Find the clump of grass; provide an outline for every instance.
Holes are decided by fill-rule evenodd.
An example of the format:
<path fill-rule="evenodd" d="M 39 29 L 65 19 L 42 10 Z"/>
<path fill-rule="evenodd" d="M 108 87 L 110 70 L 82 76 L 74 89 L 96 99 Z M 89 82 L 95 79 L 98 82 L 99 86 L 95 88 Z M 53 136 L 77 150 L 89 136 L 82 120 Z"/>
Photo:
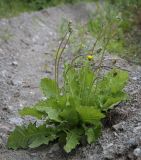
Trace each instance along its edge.
<path fill-rule="evenodd" d="M 48 7 L 64 4 L 69 3 L 73 4 L 74 3 L 84 1 L 92 1 L 90 0 L 80 0 L 82 1 L 78 0 L 0 0 L 0 18 L 5 18 L 5 17 L 7 18 L 13 16 L 15 16 L 23 12 L 27 12 L 40 10 Z"/>

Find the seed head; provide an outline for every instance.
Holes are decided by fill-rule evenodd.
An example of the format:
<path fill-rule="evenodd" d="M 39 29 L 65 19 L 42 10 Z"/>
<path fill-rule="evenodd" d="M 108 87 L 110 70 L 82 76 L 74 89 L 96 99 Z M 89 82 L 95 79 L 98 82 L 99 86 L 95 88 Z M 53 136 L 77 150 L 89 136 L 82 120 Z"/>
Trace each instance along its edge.
<path fill-rule="evenodd" d="M 72 21 L 69 21 L 68 25 L 68 29 L 71 34 L 72 32 Z"/>

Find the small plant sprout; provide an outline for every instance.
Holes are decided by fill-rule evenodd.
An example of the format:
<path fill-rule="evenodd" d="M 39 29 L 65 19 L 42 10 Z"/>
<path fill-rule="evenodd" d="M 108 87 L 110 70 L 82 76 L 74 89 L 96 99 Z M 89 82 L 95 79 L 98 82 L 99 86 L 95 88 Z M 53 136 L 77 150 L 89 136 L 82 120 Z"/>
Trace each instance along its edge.
<path fill-rule="evenodd" d="M 40 87 L 46 99 L 41 100 L 34 105 L 30 107 L 26 107 L 19 111 L 20 116 L 32 116 L 40 120 L 43 120 L 43 124 L 37 127 L 36 124 L 29 123 L 28 126 L 16 126 L 15 130 L 11 133 L 8 139 L 7 147 L 12 149 L 25 148 L 34 148 L 38 147 L 42 145 L 48 145 L 49 142 L 58 141 L 67 153 L 71 152 L 74 149 L 85 139 L 89 144 L 94 143 L 98 138 L 101 134 L 102 122 L 106 115 L 107 111 L 111 109 L 120 102 L 127 99 L 127 95 L 123 90 L 128 80 L 128 73 L 125 71 L 119 69 L 115 66 L 111 69 L 105 73 L 100 72 L 103 68 L 103 59 L 107 44 L 109 40 L 106 41 L 104 47 L 99 50 L 98 54 L 100 55 L 96 64 L 94 58 L 96 51 L 95 47 L 98 41 L 97 39 L 91 50 L 73 57 L 70 63 L 65 63 L 64 70 L 62 78 L 63 82 L 63 86 L 60 85 L 58 77 L 59 73 L 59 65 L 63 54 L 66 47 L 69 43 L 70 36 L 73 32 L 72 28 L 72 24 L 73 23 L 69 22 L 68 29 L 59 45 L 56 56 L 55 61 L 55 79 L 53 80 L 48 78 L 48 77 L 41 79 Z"/>

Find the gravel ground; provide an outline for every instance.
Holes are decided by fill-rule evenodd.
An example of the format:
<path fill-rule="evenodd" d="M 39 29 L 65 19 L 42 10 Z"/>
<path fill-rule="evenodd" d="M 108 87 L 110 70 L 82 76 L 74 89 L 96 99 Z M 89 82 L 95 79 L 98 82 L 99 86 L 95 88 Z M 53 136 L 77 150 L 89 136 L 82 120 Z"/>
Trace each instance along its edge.
<path fill-rule="evenodd" d="M 128 85 L 125 89 L 130 94 L 130 99 L 127 103 L 122 103 L 109 113 L 111 116 L 111 122 L 108 120 L 106 126 L 103 130 L 102 136 L 99 139 L 96 144 L 79 147 L 69 155 L 65 154 L 61 148 L 56 144 L 53 143 L 46 147 L 40 147 L 39 149 L 29 150 L 21 150 L 15 151 L 6 149 L 6 143 L 8 135 L 13 129 L 15 125 L 19 125 L 23 123 L 23 119 L 19 117 L 17 111 L 24 106 L 33 104 L 38 100 L 42 98 L 42 96 L 38 88 L 40 79 L 46 76 L 53 77 L 54 63 L 54 53 L 55 49 L 58 44 L 58 36 L 57 31 L 61 23 L 63 18 L 77 22 L 85 22 L 89 15 L 94 10 L 94 4 L 81 4 L 73 6 L 69 5 L 55 8 L 50 8 L 39 12 L 29 13 L 31 14 L 25 13 L 17 17 L 9 19 L 4 19 L 0 20 L 0 160 L 141 160 L 141 67 L 133 64 L 130 64 L 124 60 L 114 56 L 109 55 L 105 57 L 108 66 L 110 63 L 110 58 L 117 58 L 117 65 L 124 69 L 129 70 L 130 78 Z"/>

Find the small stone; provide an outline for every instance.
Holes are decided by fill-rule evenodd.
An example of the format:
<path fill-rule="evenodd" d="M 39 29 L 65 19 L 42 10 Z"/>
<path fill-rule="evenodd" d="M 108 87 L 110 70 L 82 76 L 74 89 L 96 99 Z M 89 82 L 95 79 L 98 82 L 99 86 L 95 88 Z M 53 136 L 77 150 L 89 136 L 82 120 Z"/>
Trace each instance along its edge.
<path fill-rule="evenodd" d="M 47 99 L 47 97 L 43 97 L 40 99 L 45 100 Z"/>
<path fill-rule="evenodd" d="M 35 95 L 35 92 L 30 91 L 29 93 L 32 95 Z"/>
<path fill-rule="evenodd" d="M 11 124 L 20 125 L 24 124 L 23 123 L 23 119 L 19 117 L 12 117 L 14 118 L 10 118 L 9 120 Z"/>
<path fill-rule="evenodd" d="M 48 153 L 51 154 L 55 152 L 59 151 L 60 148 L 58 144 L 54 144 L 51 148 Z"/>
<path fill-rule="evenodd" d="M 4 123 L 5 124 L 0 124 L 0 133 L 9 133 L 12 129 L 10 124 Z"/>
<path fill-rule="evenodd" d="M 38 41 L 39 40 L 39 36 L 37 35 L 35 35 L 32 39 L 32 40 L 34 43 Z"/>
<path fill-rule="evenodd" d="M 14 66 L 18 66 L 18 62 L 17 61 L 13 61 L 12 64 Z"/>
<path fill-rule="evenodd" d="M 44 120 L 37 120 L 36 123 L 36 127 L 38 127 L 42 125 L 47 121 Z"/>
<path fill-rule="evenodd" d="M 49 34 L 51 36 L 53 36 L 53 32 L 50 31 Z"/>
<path fill-rule="evenodd" d="M 122 123 L 119 123 L 115 125 L 112 126 L 114 130 L 119 131 L 124 131 L 124 126 L 125 122 L 120 122 Z"/>
<path fill-rule="evenodd" d="M 130 151 L 127 157 L 130 159 L 128 160 L 133 160 L 134 158 L 133 152 L 132 154 Z"/>
<path fill-rule="evenodd" d="M 15 110 L 15 106 L 7 106 L 9 112 L 10 112 Z"/>
<path fill-rule="evenodd" d="M 133 153 L 136 157 L 140 157 L 141 159 L 141 148 L 137 148 L 135 149 L 134 149 Z"/>
<path fill-rule="evenodd" d="M 1 74 L 3 77 L 7 77 L 8 75 L 8 71 L 4 70 L 2 72 L 1 70 Z"/>
<path fill-rule="evenodd" d="M 130 147 L 135 146 L 137 146 L 137 140 L 134 138 L 129 139 L 126 143 L 126 145 Z"/>
<path fill-rule="evenodd" d="M 49 55 L 51 53 L 47 52 L 44 52 L 45 55 Z"/>
<path fill-rule="evenodd" d="M 136 81 L 138 78 L 136 77 L 131 78 Z"/>
<path fill-rule="evenodd" d="M 11 80 L 10 84 L 14 86 L 18 86 L 22 85 L 22 81 L 16 80 Z"/>
<path fill-rule="evenodd" d="M 103 152 L 104 158 L 109 159 L 109 160 L 114 159 L 114 152 L 113 147 L 113 143 L 108 144 L 107 146 L 103 146 Z"/>
<path fill-rule="evenodd" d="M 135 133 L 140 132 L 141 130 L 141 126 L 137 126 L 139 127 L 135 127 L 133 131 Z"/>
<path fill-rule="evenodd" d="M 12 110 L 13 112 L 14 108 L 13 106 L 5 106 L 1 109 L 3 109 L 3 111 L 5 111 L 9 113 L 11 113 Z"/>
<path fill-rule="evenodd" d="M 15 92 L 14 95 L 14 97 L 19 97 L 20 96 L 20 92 Z"/>

